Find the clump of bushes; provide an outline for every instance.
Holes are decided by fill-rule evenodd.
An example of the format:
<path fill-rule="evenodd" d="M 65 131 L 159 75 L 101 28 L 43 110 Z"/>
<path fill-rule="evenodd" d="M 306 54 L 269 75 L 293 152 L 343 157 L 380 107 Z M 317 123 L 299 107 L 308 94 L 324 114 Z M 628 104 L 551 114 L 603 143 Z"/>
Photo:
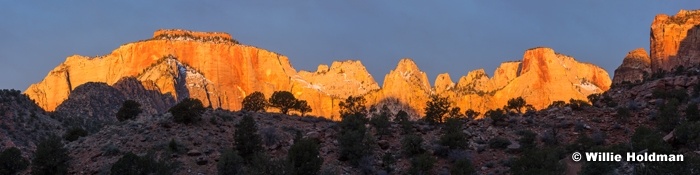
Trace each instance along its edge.
<path fill-rule="evenodd" d="M 28 160 L 21 155 L 21 151 L 15 147 L 11 147 L 6 149 L 0 153 L 0 174 L 6 174 L 11 175 L 19 172 L 25 169 L 26 169 L 29 164 Z"/>
<path fill-rule="evenodd" d="M 177 123 L 189 124 L 197 122 L 201 120 L 201 115 L 205 110 L 204 106 L 200 100 L 192 98 L 186 98 L 176 105 L 169 109 L 169 111 L 173 116 L 174 121 Z"/>
<path fill-rule="evenodd" d="M 74 127 L 67 131 L 65 133 L 63 136 L 64 139 L 70 142 L 74 141 L 81 137 L 84 137 L 88 135 L 88 133 L 87 131 L 83 129 L 78 127 Z"/>
<path fill-rule="evenodd" d="M 489 141 L 489 147 L 495 149 L 504 149 L 508 147 L 511 143 L 508 139 L 500 137 L 497 137 L 490 140 Z"/>
<path fill-rule="evenodd" d="M 177 168 L 172 165 L 167 163 L 154 160 L 153 155 L 138 156 L 130 152 L 127 152 L 116 162 L 112 165 L 110 172 L 114 175 L 130 175 L 153 174 L 173 174 L 173 172 Z"/>
<path fill-rule="evenodd" d="M 116 115 L 118 121 L 132 120 L 136 118 L 142 111 L 141 106 L 141 104 L 133 100 L 125 100 Z"/>

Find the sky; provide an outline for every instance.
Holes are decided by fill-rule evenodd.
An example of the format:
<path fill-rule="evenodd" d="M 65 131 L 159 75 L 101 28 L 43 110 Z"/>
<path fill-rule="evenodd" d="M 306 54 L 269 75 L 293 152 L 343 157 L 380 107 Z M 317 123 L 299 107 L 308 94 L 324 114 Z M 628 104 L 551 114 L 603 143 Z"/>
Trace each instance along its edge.
<path fill-rule="evenodd" d="M 573 1 L 551 0 L 444 0 L 440 1 L 406 0 L 397 1 L 377 0 L 332 1 L 320 0 L 270 1 L 266 0 L 244 1 L 143 1 L 139 0 L 115 1 L 44 1 L 29 0 L 25 1 L 0 1 L 0 33 L 4 34 L 0 41 L 0 89 L 12 89 L 25 90 L 30 84 L 39 82 L 55 67 L 71 55 L 95 56 L 108 54 L 122 44 L 150 38 L 155 30 L 174 28 L 202 31 L 228 32 L 238 41 L 288 56 L 293 66 L 298 70 L 315 71 L 319 64 L 329 64 L 337 60 L 360 60 L 381 86 L 385 75 L 403 58 L 412 58 L 428 76 L 432 84 L 438 74 L 448 72 L 455 82 L 471 70 L 482 68 L 490 75 L 501 62 L 521 59 L 525 50 L 540 46 L 551 47 L 557 52 L 572 56 L 579 61 L 593 63 L 605 69 L 611 76 L 626 54 L 637 47 L 649 48 L 650 24 L 656 14 L 675 14 L 681 9 L 700 9 L 700 0 L 652 1 L 626 0 L 583 0 Z"/>

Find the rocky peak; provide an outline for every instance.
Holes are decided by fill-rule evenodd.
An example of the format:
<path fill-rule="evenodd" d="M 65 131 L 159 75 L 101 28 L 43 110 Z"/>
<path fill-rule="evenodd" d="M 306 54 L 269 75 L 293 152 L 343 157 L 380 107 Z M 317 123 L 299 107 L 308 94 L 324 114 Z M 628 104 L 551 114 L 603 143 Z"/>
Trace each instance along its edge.
<path fill-rule="evenodd" d="M 440 94 L 448 90 L 451 90 L 455 85 L 455 84 L 451 79 L 449 74 L 447 73 L 441 73 L 443 74 L 439 74 L 436 79 L 434 84 L 435 92 L 438 94 Z"/>
<path fill-rule="evenodd" d="M 348 96 L 355 96 L 362 95 L 370 91 L 379 89 L 379 87 L 372 76 L 366 69 L 360 60 L 347 60 L 345 61 L 335 61 L 331 64 L 330 68 L 324 64 L 319 65 L 317 71 L 313 73 L 306 71 L 300 71 L 297 78 L 294 79 L 303 86 L 320 91 L 335 97 L 344 98 Z"/>
<path fill-rule="evenodd" d="M 685 65 L 695 65 L 700 63 L 700 10 L 681 10 L 675 16 L 670 16 L 663 14 L 657 15 L 652 23 L 651 28 L 650 48 L 651 50 L 651 69 L 655 72 L 659 70 L 670 71 L 678 66 Z"/>
<path fill-rule="evenodd" d="M 238 42 L 232 38 L 230 34 L 223 32 L 202 32 L 194 31 L 179 29 L 161 29 L 156 31 L 155 31 L 153 35 L 153 39 L 176 40 L 192 40 L 203 41 L 226 42 L 230 42 L 238 44 Z"/>
<path fill-rule="evenodd" d="M 396 81 L 403 81 L 414 86 L 417 86 L 427 92 L 429 92 L 431 88 L 426 73 L 421 71 L 412 59 L 408 58 L 405 58 L 400 60 L 395 69 L 391 71 L 385 78 L 384 84 L 384 88 L 386 88 L 387 84 L 391 84 Z"/>
<path fill-rule="evenodd" d="M 626 82 L 633 83 L 642 81 L 644 77 L 644 74 L 651 75 L 651 61 L 649 57 L 647 52 L 642 48 L 638 48 L 628 53 L 623 60 L 622 64 L 615 70 L 613 81 L 613 84 L 620 84 Z"/>

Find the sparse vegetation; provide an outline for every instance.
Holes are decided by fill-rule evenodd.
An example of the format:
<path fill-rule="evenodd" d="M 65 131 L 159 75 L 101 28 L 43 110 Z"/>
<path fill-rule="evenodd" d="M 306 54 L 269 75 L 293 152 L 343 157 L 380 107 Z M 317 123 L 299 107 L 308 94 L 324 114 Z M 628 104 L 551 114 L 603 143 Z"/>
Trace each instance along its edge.
<path fill-rule="evenodd" d="M 204 106 L 200 100 L 192 98 L 186 98 L 176 105 L 169 109 L 169 111 L 173 116 L 174 121 L 177 123 L 189 124 L 197 122 L 201 120 L 201 115 L 205 110 Z"/>
<path fill-rule="evenodd" d="M 365 105 L 366 101 L 364 97 L 360 96 L 356 97 L 350 96 L 344 101 L 339 102 L 341 118 L 343 116 L 358 115 L 362 116 L 366 116 L 366 109 Z"/>
<path fill-rule="evenodd" d="M 471 109 L 468 109 L 465 111 L 465 115 L 470 121 L 476 119 L 476 117 L 480 115 L 480 112 L 475 111 Z"/>
<path fill-rule="evenodd" d="M 549 148 L 535 149 L 528 149 L 523 152 L 520 157 L 515 160 L 510 170 L 513 174 L 518 175 L 534 174 L 541 175 L 557 175 L 562 174 L 565 170 L 565 166 L 559 161 L 563 151 L 558 148 L 553 148 Z"/>
<path fill-rule="evenodd" d="M 134 154 L 130 152 L 123 155 L 118 161 L 113 164 L 110 171 L 112 175 L 138 175 L 149 174 L 164 175 L 173 174 L 175 169 L 172 165 L 167 163 L 154 160 L 153 155 L 147 155 L 142 157 Z"/>
<path fill-rule="evenodd" d="M 417 135 L 413 134 L 409 134 L 404 136 L 401 141 L 402 149 L 404 154 L 409 157 L 412 157 L 416 155 L 424 153 L 426 151 L 423 147 L 423 138 Z"/>
<path fill-rule="evenodd" d="M 391 123 L 390 124 L 389 118 L 391 117 L 391 113 L 386 105 L 384 105 L 381 110 L 379 114 L 375 114 L 370 120 L 370 124 L 375 128 L 377 134 L 381 136 L 388 135 L 392 134 L 391 133 L 390 127 Z"/>
<path fill-rule="evenodd" d="M 680 101 L 674 98 L 669 99 L 664 105 L 660 106 L 659 112 L 660 111 L 657 124 L 658 129 L 662 131 L 668 132 L 674 129 L 681 122 L 679 113 L 678 112 L 679 102 Z"/>
<path fill-rule="evenodd" d="M 411 167 L 409 170 L 409 174 L 430 174 L 430 169 L 431 171 L 434 166 L 435 162 L 437 162 L 437 160 L 432 156 L 428 153 L 427 152 L 418 155 L 412 158 L 411 159 Z"/>
<path fill-rule="evenodd" d="M 264 94 L 260 92 L 256 91 L 255 91 L 244 98 L 242 102 L 243 110 L 257 112 L 265 112 L 266 108 L 268 104 L 267 100 Z"/>
<path fill-rule="evenodd" d="M 243 167 L 244 161 L 242 157 L 240 157 L 236 151 L 231 149 L 226 149 L 222 154 L 218 163 L 217 164 L 217 170 L 219 175 L 229 175 L 242 174 L 243 172 Z"/>
<path fill-rule="evenodd" d="M 127 100 L 125 101 L 124 101 L 121 107 L 117 113 L 116 116 L 119 122 L 120 121 L 132 120 L 134 119 L 142 112 L 141 105 L 141 104 L 133 100 Z"/>
<path fill-rule="evenodd" d="M 311 112 L 312 112 L 312 108 L 307 104 L 307 101 L 303 100 L 297 100 L 297 101 L 294 106 L 294 109 L 298 110 L 301 114 L 301 116 L 304 116 L 306 113 Z"/>

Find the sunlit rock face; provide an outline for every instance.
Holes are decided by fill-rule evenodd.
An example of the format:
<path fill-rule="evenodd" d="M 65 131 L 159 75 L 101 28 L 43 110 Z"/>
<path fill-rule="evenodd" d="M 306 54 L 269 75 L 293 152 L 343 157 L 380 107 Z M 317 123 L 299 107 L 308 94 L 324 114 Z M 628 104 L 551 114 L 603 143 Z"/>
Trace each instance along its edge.
<path fill-rule="evenodd" d="M 676 15 L 670 16 L 663 14 L 657 15 L 652 23 L 651 28 L 650 48 L 651 56 L 651 67 L 652 71 L 656 72 L 660 70 L 670 71 L 679 66 L 684 65 L 695 65 L 700 63 L 700 10 L 680 10 Z"/>
<path fill-rule="evenodd" d="M 638 48 L 628 53 L 623 60 L 622 64 L 616 69 L 613 80 L 613 84 L 621 84 L 626 82 L 631 83 L 635 83 L 643 81 L 645 75 L 647 76 L 651 75 L 651 60 L 649 57 L 647 52 L 642 48 Z"/>
<path fill-rule="evenodd" d="M 471 71 L 454 83 L 449 74 L 440 74 L 435 81 L 435 87 L 431 87 L 426 73 L 420 70 L 413 60 L 407 58 L 400 60 L 396 67 L 386 74 L 381 88 L 361 62 L 352 60 L 334 62 L 330 65 L 319 65 L 315 72 L 295 70 L 285 56 L 259 48 L 240 44 L 228 34 L 219 32 L 198 32 L 183 30 L 158 30 L 151 39 L 124 44 L 107 55 L 95 57 L 71 56 L 55 68 L 41 81 L 31 86 L 24 92 L 41 107 L 51 112 L 65 101 L 76 87 L 89 82 L 97 82 L 113 86 L 124 77 L 132 77 L 129 84 L 136 84 L 149 92 L 158 92 L 177 101 L 188 97 L 200 99 L 207 107 L 240 110 L 242 98 L 257 90 L 269 97 L 275 91 L 290 91 L 299 99 L 306 100 L 313 110 L 309 114 L 339 119 L 339 102 L 350 96 L 365 96 L 368 106 L 386 105 L 395 112 L 405 110 L 415 118 L 421 117 L 430 95 L 436 94 L 450 97 L 452 104 L 464 110 L 471 109 L 482 112 L 503 106 L 511 98 L 522 97 L 540 110 L 556 100 L 585 99 L 587 95 L 607 90 L 611 82 L 607 73 L 596 65 L 578 62 L 571 57 L 559 54 L 548 48 L 537 48 L 526 51 L 521 61 L 502 62 L 491 77 L 482 69 Z M 170 102 L 158 103 L 152 112 L 163 110 Z"/>

